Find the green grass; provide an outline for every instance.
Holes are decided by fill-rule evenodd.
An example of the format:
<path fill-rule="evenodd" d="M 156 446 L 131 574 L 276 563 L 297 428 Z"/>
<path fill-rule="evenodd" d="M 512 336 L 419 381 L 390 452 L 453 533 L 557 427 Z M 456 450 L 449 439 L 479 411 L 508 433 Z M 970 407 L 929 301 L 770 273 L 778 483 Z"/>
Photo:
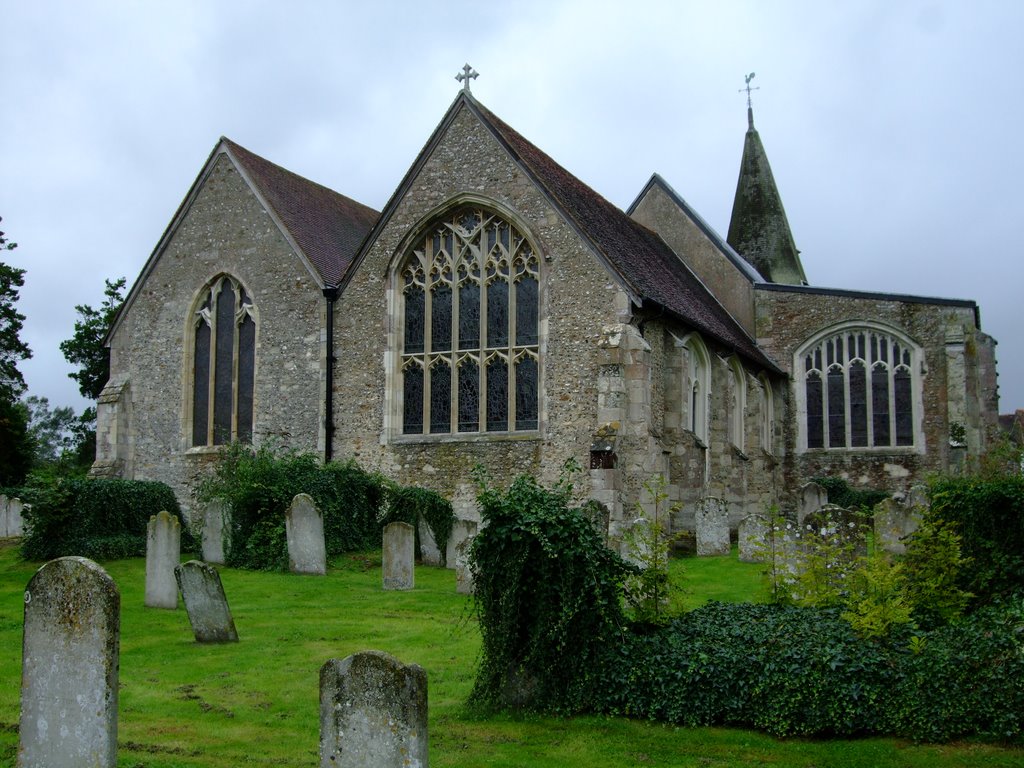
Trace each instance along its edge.
<path fill-rule="evenodd" d="M 425 667 L 429 680 L 431 766 L 435 768 L 482 766 L 583 766 L 603 768 L 626 766 L 792 766 L 838 768 L 1024 765 L 1024 750 L 981 744 L 918 746 L 890 739 L 838 740 L 778 740 L 755 732 L 725 729 L 686 729 L 615 718 L 480 717 L 463 707 L 471 687 L 480 642 L 467 598 L 456 594 L 453 571 L 418 567 L 415 591 L 384 593 L 380 588 L 380 553 L 336 558 L 327 578 L 221 570 L 240 638 L 238 645 L 206 646 L 194 644 L 185 612 L 143 608 L 144 560 L 123 560 L 103 564 L 121 589 L 122 616 L 119 768 L 318 766 L 318 672 L 325 660 L 372 647 Z M 0 765 L 13 766 L 17 747 L 23 590 L 39 564 L 22 563 L 11 546 L 0 547 Z M 738 563 L 734 557 L 673 561 L 673 570 L 686 584 L 685 604 L 690 608 L 707 600 L 762 600 L 759 567 Z"/>

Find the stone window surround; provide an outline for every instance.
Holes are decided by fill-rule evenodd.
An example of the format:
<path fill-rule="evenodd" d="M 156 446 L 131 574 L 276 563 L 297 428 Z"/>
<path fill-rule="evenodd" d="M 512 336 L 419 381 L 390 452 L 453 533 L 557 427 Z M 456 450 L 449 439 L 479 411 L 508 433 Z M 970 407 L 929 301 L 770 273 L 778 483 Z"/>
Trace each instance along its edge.
<path fill-rule="evenodd" d="M 728 437 L 734 448 L 742 454 L 745 454 L 745 418 L 747 403 L 747 396 L 746 373 L 737 356 L 733 355 L 724 360 L 728 370 L 729 380 L 728 424 Z"/>
<path fill-rule="evenodd" d="M 408 231 L 392 255 L 386 276 L 387 342 L 384 354 L 385 382 L 383 441 L 394 444 L 446 443 L 466 443 L 508 441 L 535 441 L 543 439 L 546 424 L 545 363 L 548 334 L 546 303 L 547 264 L 552 260 L 534 229 L 521 215 L 502 202 L 480 194 L 462 193 L 449 199 L 421 217 Z M 478 207 L 502 219 L 516 229 L 526 241 L 538 260 L 537 277 L 538 281 L 537 398 L 538 426 L 536 430 L 426 433 L 422 434 L 402 434 L 404 396 L 403 381 L 400 369 L 402 341 L 404 337 L 403 298 L 403 283 L 400 273 L 413 249 L 439 221 L 465 207 Z"/>
<path fill-rule="evenodd" d="M 793 356 L 793 384 L 796 409 L 797 440 L 796 453 L 884 455 L 889 454 L 923 454 L 925 450 L 925 441 L 923 429 L 923 377 L 925 369 L 924 349 L 900 329 L 890 324 L 867 320 L 847 320 L 818 331 L 796 349 Z M 840 334 L 855 331 L 872 332 L 888 336 L 897 341 L 910 353 L 912 424 L 912 445 L 904 445 L 808 448 L 806 379 L 804 371 L 804 358 L 809 352 L 829 339 Z M 850 433 L 849 383 L 845 388 L 846 407 L 845 411 L 847 441 Z M 890 387 L 890 403 L 895 396 Z"/>
<path fill-rule="evenodd" d="M 710 442 L 709 430 L 710 424 L 711 371 L 710 356 L 703 341 L 698 333 L 692 332 L 676 342 L 683 357 L 683 381 L 681 410 L 683 429 L 692 434 L 699 447 L 706 449 Z"/>
<path fill-rule="evenodd" d="M 236 275 L 220 270 L 203 283 L 194 295 L 185 318 L 183 353 L 184 354 L 182 388 L 183 394 L 181 443 L 186 454 L 215 454 L 224 450 L 228 444 L 193 445 L 193 416 L 195 361 L 195 338 L 196 318 L 207 296 L 225 279 L 230 280 L 236 292 L 241 289 L 250 302 L 243 311 L 247 312 L 255 324 L 253 372 L 253 382 L 258 378 L 261 325 L 258 309 L 253 298 L 254 292 Z M 237 434 L 238 348 L 238 334 L 234 333 L 232 384 L 232 440 Z M 251 430 L 254 442 L 259 411 L 258 397 L 254 388 L 253 397 L 253 412 Z M 214 401 L 212 380 L 209 398 L 211 413 Z M 214 368 L 211 364 L 211 381 Z M 212 415 L 209 423 L 212 430 Z"/>
<path fill-rule="evenodd" d="M 775 441 L 776 437 L 775 410 L 775 392 L 770 380 L 765 374 L 761 373 L 757 377 L 759 408 L 759 435 L 762 449 L 766 454 L 775 455 L 776 451 Z"/>

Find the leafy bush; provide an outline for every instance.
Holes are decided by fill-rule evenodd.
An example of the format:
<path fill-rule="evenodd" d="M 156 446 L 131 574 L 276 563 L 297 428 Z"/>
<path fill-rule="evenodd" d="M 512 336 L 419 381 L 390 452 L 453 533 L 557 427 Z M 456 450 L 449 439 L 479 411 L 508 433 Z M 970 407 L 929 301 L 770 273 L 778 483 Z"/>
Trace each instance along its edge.
<path fill-rule="evenodd" d="M 469 553 L 475 591 L 475 607 L 482 637 L 482 656 L 470 700 L 486 707 L 571 713 L 586 708 L 597 694 L 595 685 L 601 677 L 597 668 L 606 648 L 620 646 L 626 622 L 621 605 L 623 582 L 631 567 L 606 547 L 583 511 L 568 506 L 572 488 L 565 477 L 553 491 L 543 488 L 528 476 L 521 476 L 504 492 L 487 487 L 483 478 L 478 499 L 484 524 Z"/>
<path fill-rule="evenodd" d="M 236 444 L 225 452 L 214 474 L 201 484 L 198 495 L 200 502 L 222 497 L 231 505 L 230 544 L 226 558 L 229 566 L 259 570 L 286 570 L 288 565 L 285 525 L 285 514 L 295 495 L 305 493 L 311 497 L 323 515 L 326 552 L 330 554 L 380 547 L 381 526 L 377 518 L 384 493 L 383 480 L 365 472 L 353 461 L 324 464 L 313 454 L 287 453 L 279 456 L 267 448 L 254 449 Z"/>
<path fill-rule="evenodd" d="M 385 525 L 397 521 L 405 522 L 414 526 L 417 540 L 417 548 L 419 548 L 419 524 L 421 520 L 426 522 L 439 548 L 442 565 L 446 562 L 446 544 L 451 534 L 455 519 L 451 502 L 432 490 L 412 486 L 404 487 L 387 480 L 384 484 L 384 509 L 380 517 L 381 524 Z"/>
<path fill-rule="evenodd" d="M 844 479 L 837 477 L 824 476 L 815 478 L 812 480 L 827 490 L 829 503 L 851 510 L 871 509 L 890 495 L 887 491 L 872 489 L 860 489 L 852 488 Z"/>
<path fill-rule="evenodd" d="M 182 518 L 180 509 L 172 490 L 164 483 L 110 479 L 67 479 L 58 483 L 22 488 L 23 500 L 32 505 L 23 510 L 26 531 L 20 548 L 25 559 L 40 561 L 63 556 L 76 555 L 98 560 L 145 556 L 147 528 L 150 517 L 163 510 Z M 181 545 L 184 551 L 194 551 L 197 544 L 183 524 Z"/>

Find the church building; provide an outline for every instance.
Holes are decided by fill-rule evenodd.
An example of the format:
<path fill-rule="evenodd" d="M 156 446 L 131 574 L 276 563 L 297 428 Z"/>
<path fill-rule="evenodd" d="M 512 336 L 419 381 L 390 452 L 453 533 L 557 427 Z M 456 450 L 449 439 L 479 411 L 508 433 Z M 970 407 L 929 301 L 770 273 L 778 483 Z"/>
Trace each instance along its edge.
<path fill-rule="evenodd" d="M 975 302 L 817 287 L 808 283 L 751 111 L 727 239 L 716 232 L 656 173 L 625 212 L 607 201 L 481 104 L 469 90 L 469 78 L 380 212 L 273 164 L 225 137 L 218 142 L 139 275 L 108 336 L 111 377 L 99 400 L 96 475 L 164 481 L 189 509 L 192 491 L 226 445 L 234 441 L 318 453 L 326 460 L 351 458 L 404 484 L 427 486 L 452 499 L 459 517 L 475 517 L 473 470 L 479 463 L 501 484 L 524 472 L 552 484 L 569 458 L 585 468 L 575 490 L 605 505 L 613 534 L 651 502 L 644 484 L 661 477 L 671 501 L 680 503 L 673 527 L 691 528 L 696 506 L 705 496 L 726 499 L 732 521 L 774 505 L 792 511 L 802 484 L 817 476 L 842 476 L 853 486 L 901 490 L 984 452 L 998 426 L 994 341 L 981 330 Z"/>

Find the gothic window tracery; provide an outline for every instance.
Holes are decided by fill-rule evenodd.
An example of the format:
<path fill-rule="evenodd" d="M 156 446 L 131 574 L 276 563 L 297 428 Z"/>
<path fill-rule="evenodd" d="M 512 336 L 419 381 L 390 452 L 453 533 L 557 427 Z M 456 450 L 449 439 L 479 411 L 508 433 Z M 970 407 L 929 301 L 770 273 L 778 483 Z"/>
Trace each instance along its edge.
<path fill-rule="evenodd" d="M 797 367 L 805 408 L 805 417 L 801 425 L 804 446 L 808 449 L 908 448 L 916 445 L 914 412 L 919 406 L 916 393 L 919 349 L 907 339 L 896 333 L 875 327 L 850 327 L 828 334 L 806 346 L 797 354 Z"/>
<path fill-rule="evenodd" d="M 526 238 L 509 221 L 480 207 L 464 207 L 438 221 L 414 247 L 397 274 L 402 302 L 401 371 L 401 434 L 457 434 L 536 431 L 539 427 L 539 315 L 540 293 L 539 259 Z"/>
<path fill-rule="evenodd" d="M 220 276 L 202 293 L 192 319 L 191 443 L 193 447 L 224 445 L 233 441 L 252 442 L 255 354 L 256 316 L 252 301 L 240 284 L 229 276 Z"/>

